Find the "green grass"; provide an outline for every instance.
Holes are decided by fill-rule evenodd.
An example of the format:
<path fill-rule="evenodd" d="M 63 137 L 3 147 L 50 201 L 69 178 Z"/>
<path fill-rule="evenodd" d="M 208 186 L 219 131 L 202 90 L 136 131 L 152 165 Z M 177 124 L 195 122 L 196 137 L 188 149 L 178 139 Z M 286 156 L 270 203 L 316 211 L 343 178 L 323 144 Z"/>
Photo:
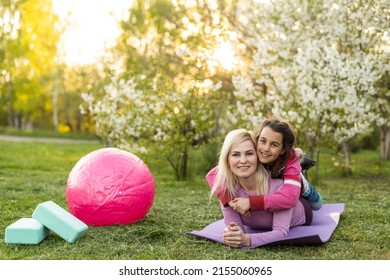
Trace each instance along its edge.
<path fill-rule="evenodd" d="M 368 260 L 390 260 L 390 201 L 389 192 L 390 162 L 381 162 L 375 152 L 367 151 L 354 155 L 354 175 L 348 178 L 332 165 L 331 154 L 322 154 L 319 189 L 323 195 L 325 203 L 345 203 L 345 211 L 330 241 L 321 245 L 299 246 L 271 246 L 248 250 L 235 249 L 216 243 L 185 234 L 185 232 L 199 229 L 222 217 L 216 198 L 209 204 L 208 197 L 209 189 L 204 178 L 204 172 L 200 166 L 199 171 L 191 173 L 191 181 L 176 182 L 168 164 L 164 161 L 150 156 L 144 159 L 151 170 L 156 182 L 156 194 L 154 204 L 147 217 L 138 223 L 103 227 L 90 227 L 86 235 L 75 243 L 70 244 L 52 233 L 38 245 L 5 244 L 4 239 L 5 227 L 23 217 L 30 217 L 37 204 L 49 200 L 53 201 L 67 209 L 65 198 L 66 181 L 69 173 L 78 160 L 88 153 L 102 147 L 101 145 L 45 143 L 19 143 L 0 141 L 0 260 L 29 260 L 33 259 L 50 260 L 142 260 L 257 260 L 261 259 L 274 260 L 349 260 L 353 259 Z"/>
<path fill-rule="evenodd" d="M 85 140 L 99 140 L 101 139 L 97 136 L 93 134 L 81 133 L 75 133 L 67 132 L 69 133 L 52 132 L 44 130 L 36 130 L 38 129 L 30 130 L 23 130 L 10 127 L 8 127 L 0 126 L 0 135 L 19 136 L 35 137 L 56 138 L 76 139 Z"/>

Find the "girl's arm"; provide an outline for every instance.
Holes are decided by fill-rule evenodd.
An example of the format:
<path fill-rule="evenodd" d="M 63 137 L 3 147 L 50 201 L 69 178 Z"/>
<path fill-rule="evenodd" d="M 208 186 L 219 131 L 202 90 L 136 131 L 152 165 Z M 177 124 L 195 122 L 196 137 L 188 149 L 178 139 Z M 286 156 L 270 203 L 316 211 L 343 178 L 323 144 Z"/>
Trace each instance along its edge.
<path fill-rule="evenodd" d="M 298 201 L 301 193 L 301 180 L 300 176 L 301 168 L 299 161 L 299 153 L 296 151 L 295 155 L 288 160 L 284 170 L 284 179 L 283 186 L 275 192 L 271 194 L 255 196 L 250 196 L 249 199 L 250 207 L 251 211 L 265 211 L 263 210 L 275 211 L 284 209 L 288 209 L 294 207 Z"/>
<path fill-rule="evenodd" d="M 233 199 L 235 199 L 226 191 L 221 191 L 224 189 L 226 190 L 226 188 L 222 188 L 224 187 L 220 186 L 215 193 L 215 194 L 218 198 L 223 206 L 227 207 L 228 205 L 229 207 L 229 202 Z M 206 179 L 210 187 L 211 188 L 212 188 L 214 183 L 216 174 L 218 169 L 219 168 L 215 167 L 209 171 L 206 176 Z"/>

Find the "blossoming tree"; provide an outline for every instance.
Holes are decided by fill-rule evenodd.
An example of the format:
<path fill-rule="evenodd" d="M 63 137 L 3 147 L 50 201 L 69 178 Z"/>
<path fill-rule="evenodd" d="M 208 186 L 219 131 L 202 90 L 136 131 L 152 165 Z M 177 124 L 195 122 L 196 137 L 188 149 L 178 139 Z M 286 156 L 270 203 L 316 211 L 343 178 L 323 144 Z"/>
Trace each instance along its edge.
<path fill-rule="evenodd" d="M 215 51 L 229 38 L 226 21 L 220 15 L 216 1 L 195 2 L 191 1 L 173 1 L 158 0 L 154 1 L 135 1 L 127 19 L 122 22 L 122 33 L 114 50 L 114 62 L 120 62 L 120 80 L 113 79 L 112 85 L 106 87 L 106 96 L 97 96 L 93 93 L 84 96 L 90 111 L 94 116 L 98 131 L 109 145 L 116 145 L 133 151 L 137 148 L 143 150 L 147 147 L 153 147 L 159 151 L 159 155 L 164 155 L 173 168 L 178 179 L 185 179 L 187 175 L 187 163 L 189 155 L 189 149 L 214 140 L 215 134 L 219 134 L 220 126 L 219 121 L 225 113 L 227 105 L 231 102 L 231 73 L 224 70 L 226 59 L 216 59 Z"/>
<path fill-rule="evenodd" d="M 383 78 L 388 68 L 389 35 L 387 30 L 388 20 L 386 1 L 356 1 L 352 3 L 344 0 L 318 1 L 290 1 L 267 1 L 251 2 L 247 5 L 240 5 L 250 22 L 246 23 L 246 42 L 255 47 L 251 70 L 235 78 L 236 94 L 239 100 L 238 106 L 250 103 L 250 107 L 246 107 L 246 111 L 242 110 L 249 120 L 258 121 L 253 116 L 269 114 L 288 119 L 299 133 L 300 144 L 308 146 L 312 151 L 318 150 L 323 143 L 339 144 L 344 148 L 346 172 L 351 172 L 348 140 L 358 134 L 369 133 L 378 121 L 387 126 L 385 119 L 377 107 L 379 91 L 376 83 Z M 384 98 L 388 93 L 382 93 L 382 103 Z"/>

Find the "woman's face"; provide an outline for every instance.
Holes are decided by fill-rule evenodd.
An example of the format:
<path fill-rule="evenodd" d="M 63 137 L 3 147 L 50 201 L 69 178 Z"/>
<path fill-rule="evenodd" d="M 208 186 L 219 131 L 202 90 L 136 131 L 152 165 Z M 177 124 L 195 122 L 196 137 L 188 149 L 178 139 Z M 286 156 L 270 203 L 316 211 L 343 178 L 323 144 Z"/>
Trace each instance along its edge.
<path fill-rule="evenodd" d="M 246 140 L 238 144 L 233 145 L 228 157 L 228 162 L 233 174 L 240 178 L 246 178 L 252 176 L 256 172 L 258 161 L 256 150 L 251 140 Z"/>
<path fill-rule="evenodd" d="M 257 144 L 257 155 L 261 163 L 266 164 L 273 164 L 280 155 L 284 153 L 283 146 L 283 138 L 282 134 L 274 131 L 269 127 L 265 127 L 261 132 Z"/>

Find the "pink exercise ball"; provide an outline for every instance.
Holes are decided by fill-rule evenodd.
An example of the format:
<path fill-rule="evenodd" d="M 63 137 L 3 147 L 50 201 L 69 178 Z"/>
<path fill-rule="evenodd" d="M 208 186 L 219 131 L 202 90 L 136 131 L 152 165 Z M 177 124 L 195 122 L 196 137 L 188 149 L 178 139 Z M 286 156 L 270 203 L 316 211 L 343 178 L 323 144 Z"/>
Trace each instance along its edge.
<path fill-rule="evenodd" d="M 118 224 L 127 224 L 134 223 L 143 219 L 147 214 L 152 206 L 155 194 L 155 184 L 153 176 L 147 166 L 140 158 L 129 152 L 115 148 L 103 148 L 94 151 L 81 158 L 72 169 L 68 177 L 66 188 L 66 200 L 70 213 L 88 225 L 95 226 L 104 226 Z"/>

